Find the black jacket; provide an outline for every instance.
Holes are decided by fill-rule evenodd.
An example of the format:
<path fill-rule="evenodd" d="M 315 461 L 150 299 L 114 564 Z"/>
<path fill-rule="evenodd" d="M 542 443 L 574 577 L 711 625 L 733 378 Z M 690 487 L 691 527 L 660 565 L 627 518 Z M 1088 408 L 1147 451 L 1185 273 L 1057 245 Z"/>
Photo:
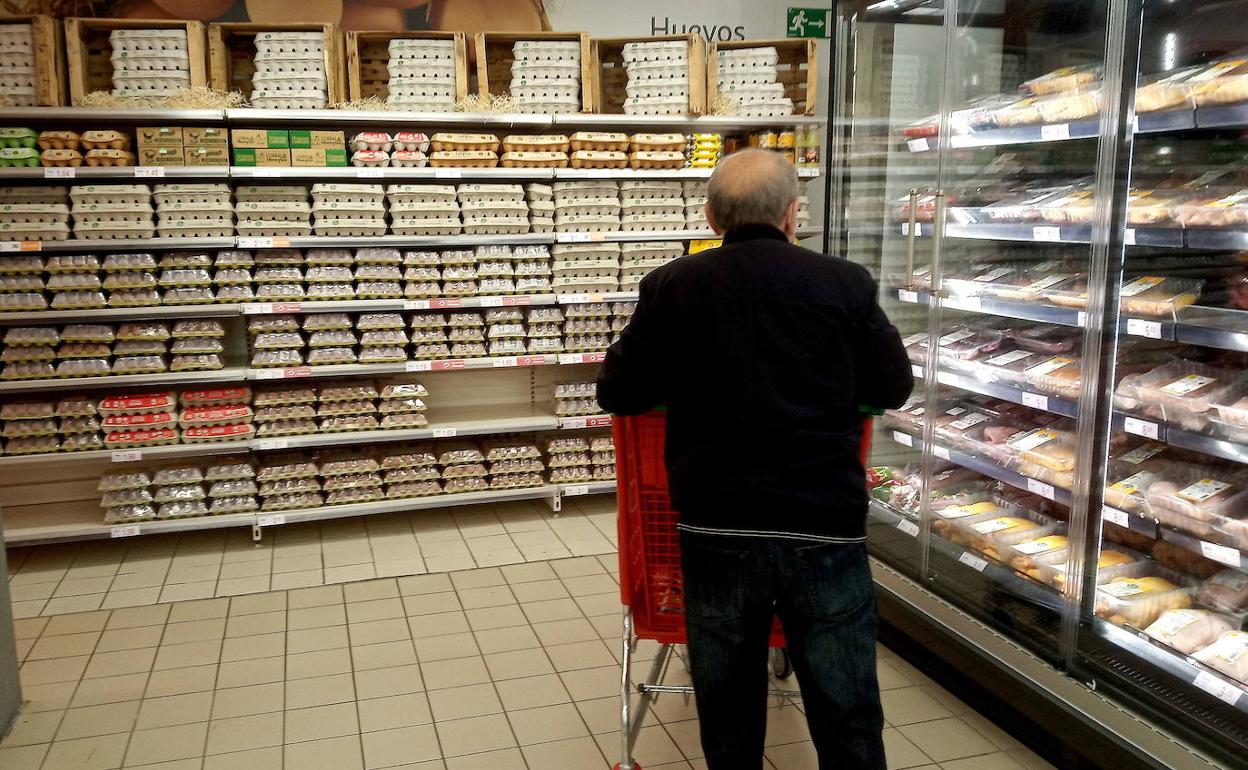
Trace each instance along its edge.
<path fill-rule="evenodd" d="M 598 401 L 605 410 L 620 415 L 638 415 L 666 403 L 668 410 L 666 457 L 671 498 L 685 528 L 718 530 L 722 533 L 792 535 L 836 541 L 864 537 L 867 496 L 859 449 L 864 416 L 858 407 L 897 408 L 910 395 L 914 380 L 899 334 L 878 305 L 876 284 L 862 266 L 791 245 L 775 227 L 751 226 L 728 233 L 722 247 L 683 257 L 652 272 L 640 283 L 640 299 L 631 322 L 609 350 L 597 384 Z"/>

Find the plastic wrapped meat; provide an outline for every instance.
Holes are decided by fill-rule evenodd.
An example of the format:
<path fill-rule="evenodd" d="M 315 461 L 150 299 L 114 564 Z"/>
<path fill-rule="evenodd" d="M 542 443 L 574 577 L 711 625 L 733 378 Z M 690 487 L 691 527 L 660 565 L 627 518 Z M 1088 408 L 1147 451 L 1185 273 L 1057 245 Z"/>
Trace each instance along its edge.
<path fill-rule="evenodd" d="M 1221 402 L 1244 385 L 1242 372 L 1212 367 L 1195 362 L 1177 361 L 1160 366 L 1145 374 L 1127 376 L 1120 382 L 1115 394 L 1115 405 L 1122 409 L 1135 412 L 1190 430 L 1202 430 L 1208 422 L 1208 414 L 1215 404 Z"/>
<path fill-rule="evenodd" d="M 1126 314 L 1153 316 L 1171 315 L 1180 309 L 1196 302 L 1200 295 L 1204 282 L 1196 279 L 1153 276 L 1143 276 L 1131 280 L 1124 284 L 1121 290 L 1122 312 Z"/>
<path fill-rule="evenodd" d="M 1197 592 L 1197 601 L 1202 604 L 1224 612 L 1241 613 L 1248 611 L 1248 574 L 1235 569 L 1227 569 L 1221 571 L 1206 581 Z"/>
<path fill-rule="evenodd" d="M 1243 476 L 1224 469 L 1175 464 L 1149 486 L 1146 498 L 1151 514 L 1164 524 L 1180 528 L 1198 536 L 1206 537 L 1214 534 L 1214 525 L 1226 522 L 1242 509 L 1248 497 L 1248 487 Z"/>
<path fill-rule="evenodd" d="M 1202 610 L 1192 609 L 1178 609 L 1165 612 L 1143 631 L 1151 637 L 1185 654 L 1190 654 L 1209 645 L 1225 633 L 1234 629 L 1230 619 L 1222 615 Z"/>
<path fill-rule="evenodd" d="M 1023 328 L 1009 329 L 1004 332 L 1006 337 L 1012 340 L 1020 349 L 1054 355 L 1071 352 L 1078 344 L 1081 333 L 1075 330 L 1054 326 L 1036 326 Z"/>
<path fill-rule="evenodd" d="M 1169 610 L 1188 608 L 1191 603 L 1190 589 L 1184 588 L 1171 581 L 1169 575 L 1145 574 L 1136 577 L 1128 576 L 1119 577 L 1099 587 L 1097 594 L 1096 611 L 1098 615 L 1116 624 L 1128 624 L 1140 629 L 1147 628 L 1163 613 Z"/>
<path fill-rule="evenodd" d="M 1248 632 L 1238 631 L 1229 631 L 1208 646 L 1193 653 L 1193 658 L 1241 682 L 1248 682 Z"/>

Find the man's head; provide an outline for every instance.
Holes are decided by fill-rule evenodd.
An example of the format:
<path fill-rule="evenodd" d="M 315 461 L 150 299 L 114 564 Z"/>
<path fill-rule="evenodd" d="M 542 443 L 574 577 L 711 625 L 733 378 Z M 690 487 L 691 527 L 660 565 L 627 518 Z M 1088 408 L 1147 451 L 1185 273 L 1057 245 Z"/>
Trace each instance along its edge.
<path fill-rule="evenodd" d="M 720 162 L 710 178 L 707 201 L 705 209 L 708 222 L 716 233 L 720 234 L 747 225 L 771 225 L 783 231 L 790 240 L 795 236 L 796 218 L 800 186 L 795 168 L 782 154 L 766 150 L 746 149 L 729 155 Z"/>

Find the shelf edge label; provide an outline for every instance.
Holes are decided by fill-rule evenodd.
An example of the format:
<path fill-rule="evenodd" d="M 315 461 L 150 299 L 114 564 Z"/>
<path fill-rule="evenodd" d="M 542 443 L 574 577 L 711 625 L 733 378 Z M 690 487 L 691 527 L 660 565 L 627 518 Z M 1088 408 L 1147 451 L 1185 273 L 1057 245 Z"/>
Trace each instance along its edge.
<path fill-rule="evenodd" d="M 913 447 L 913 438 L 909 434 L 899 431 L 894 431 L 893 435 L 896 442 L 906 446 Z"/>
<path fill-rule="evenodd" d="M 979 572 L 983 572 L 986 568 L 988 564 L 986 560 L 975 555 L 969 552 L 964 551 L 958 558 L 959 562 Z"/>
<path fill-rule="evenodd" d="M 1126 417 L 1123 424 L 1123 428 L 1125 432 L 1151 439 L 1157 440 L 1159 436 L 1159 428 L 1158 424 L 1132 417 Z"/>
<path fill-rule="evenodd" d="M 137 536 L 141 534 L 141 525 L 137 524 L 128 525 L 114 526 L 110 528 L 110 538 L 121 538 Z"/>
<path fill-rule="evenodd" d="M 110 461 L 116 463 L 135 462 L 142 459 L 143 454 L 141 449 L 130 449 L 128 450 L 115 450 L 111 452 Z"/>
<path fill-rule="evenodd" d="M 1237 569 L 1242 568 L 1242 559 L 1240 553 L 1237 549 L 1204 541 L 1200 541 L 1200 550 L 1203 556 L 1207 558 Z"/>
<path fill-rule="evenodd" d="M 262 527 L 277 526 L 285 524 L 286 518 L 284 514 L 270 514 L 270 515 L 257 516 L 256 522 L 257 526 Z"/>
<path fill-rule="evenodd" d="M 1205 671 L 1201 671 L 1194 678 L 1193 685 L 1200 689 L 1232 706 L 1237 704 L 1243 692 L 1237 687 Z"/>
<path fill-rule="evenodd" d="M 903 518 L 897 524 L 896 529 L 912 537 L 916 537 L 919 533 L 920 529 L 917 523 Z"/>
<path fill-rule="evenodd" d="M 562 496 L 580 496 L 589 494 L 589 489 L 588 485 L 582 484 L 580 485 L 563 486 Z"/>
<path fill-rule="evenodd" d="M 1050 500 L 1055 500 L 1055 488 L 1051 485 L 1032 478 L 1026 478 L 1026 486 L 1028 491 L 1046 498 Z"/>

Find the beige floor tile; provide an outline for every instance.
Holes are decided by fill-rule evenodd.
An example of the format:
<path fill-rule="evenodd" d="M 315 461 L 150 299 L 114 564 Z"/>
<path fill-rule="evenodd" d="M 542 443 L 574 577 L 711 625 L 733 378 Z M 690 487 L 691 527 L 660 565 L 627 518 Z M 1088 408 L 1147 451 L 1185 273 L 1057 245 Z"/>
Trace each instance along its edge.
<path fill-rule="evenodd" d="M 635 758 L 642 767 L 684 760 L 684 756 L 663 727 L 658 725 L 643 726 L 640 731 L 634 748 Z M 600 734 L 594 737 L 603 753 L 615 756 L 619 751 L 618 735 Z"/>
<path fill-rule="evenodd" d="M 70 704 L 75 707 L 80 707 L 142 699 L 149 676 L 145 673 L 84 680 L 78 685 Z M 31 686 L 25 686 L 24 691 L 29 692 Z"/>
<path fill-rule="evenodd" d="M 220 572 L 220 564 L 186 565 L 175 564 L 170 569 L 165 580 L 169 584 L 181 584 L 198 583 L 217 580 Z"/>
<path fill-rule="evenodd" d="M 166 584 L 160 594 L 158 601 L 162 603 L 179 602 L 209 598 L 215 596 L 216 580 L 207 580 L 209 581 L 175 584 Z"/>
<path fill-rule="evenodd" d="M 12 747 L 0 747 L 0 767 L 11 768 L 18 770 L 38 770 L 49 750 L 49 744 L 37 744 L 32 746 Z"/>
<path fill-rule="evenodd" d="M 663 723 L 668 734 L 686 758 L 691 759 L 703 757 L 698 720 L 691 720 Z M 770 753 L 776 747 L 770 747 L 766 750 Z M 817 766 L 812 766 L 812 770 L 818 770 Z M 794 768 L 801 765 L 794 764 Z M 789 765 L 781 765 L 787 768 Z"/>
<path fill-rule="evenodd" d="M 420 558 L 383 559 L 379 558 L 375 563 L 375 570 L 378 577 L 386 577 L 390 578 L 422 574 L 427 571 L 427 566 L 424 560 Z"/>
<path fill-rule="evenodd" d="M 618 618 L 623 608 L 618 591 L 610 593 L 574 597 L 576 604 L 586 616 L 593 617 L 608 615 Z"/>
<path fill-rule="evenodd" d="M 163 634 L 163 627 L 158 625 L 133 628 L 122 628 L 103 631 L 95 648 L 95 652 L 112 652 L 146 648 L 158 646 Z"/>
<path fill-rule="evenodd" d="M 334 585 L 299 589 L 288 592 L 288 611 L 309 608 L 342 604 L 344 600 L 342 586 Z"/>
<path fill-rule="evenodd" d="M 373 600 L 399 597 L 398 585 L 396 580 L 390 579 L 381 579 L 362 582 L 344 586 L 344 599 L 349 602 L 360 602 Z"/>
<path fill-rule="evenodd" d="M 583 618 L 583 614 L 574 600 L 570 598 L 558 598 L 524 603 L 520 605 L 529 622 L 534 624 L 555 621 Z"/>
<path fill-rule="evenodd" d="M 283 611 L 287 610 L 287 593 L 280 591 L 275 591 L 246 596 L 232 597 L 229 607 L 229 614 L 231 618 L 241 616 Z M 227 636 L 231 634 L 227 630 Z"/>
<path fill-rule="evenodd" d="M 225 638 L 238 638 L 259 635 L 286 632 L 286 609 L 278 610 L 258 613 L 233 616 L 229 618 L 225 631 Z"/>
<path fill-rule="evenodd" d="M 438 759 L 442 756 L 439 746 L 438 738 L 433 725 L 420 725 L 366 733 L 361 736 L 366 768 L 370 770 L 395 767 L 403 764 Z"/>
<path fill-rule="evenodd" d="M 376 577 L 375 568 L 371 561 L 367 563 L 332 567 L 327 566 L 324 571 L 326 584 L 343 583 L 372 579 Z"/>
<path fill-rule="evenodd" d="M 354 676 L 356 693 L 357 698 L 361 700 L 399 695 L 424 691 L 424 685 L 419 665 L 413 665 L 357 672 Z"/>
<path fill-rule="evenodd" d="M 543 601 L 564 598 L 570 598 L 569 594 L 561 581 L 556 579 L 544 579 L 512 585 L 511 589 L 516 599 L 521 603 Z"/>
<path fill-rule="evenodd" d="M 285 748 L 284 770 L 361 770 L 363 766 L 363 757 L 360 736 L 352 735 L 305 742 L 288 744 Z"/>
<path fill-rule="evenodd" d="M 226 621 L 224 617 L 201 620 L 169 623 L 165 628 L 165 633 L 162 639 L 162 646 L 167 646 L 179 644 L 212 640 L 221 640 L 224 636 Z"/>
<path fill-rule="evenodd" d="M 170 624 L 183 622 L 225 618 L 228 613 L 230 600 L 222 598 L 207 598 L 195 601 L 180 602 L 171 609 L 168 619 Z"/>
<path fill-rule="evenodd" d="M 890 725 L 898 726 L 945 718 L 952 716 L 950 711 L 921 687 L 911 686 L 881 691 L 881 698 L 885 719 Z"/>
<path fill-rule="evenodd" d="M 550 566 L 561 579 L 565 579 L 594 575 L 605 574 L 605 569 L 599 561 L 591 556 L 586 556 L 567 559 L 563 559 L 550 562 Z"/>
<path fill-rule="evenodd" d="M 1015 761 L 1011 756 L 1004 752 L 989 754 L 966 758 L 945 761 L 940 764 L 941 770 L 1025 770 L 1024 766 Z"/>
<path fill-rule="evenodd" d="M 285 709 L 290 710 L 302 709 L 333 704 L 354 702 L 355 698 L 354 680 L 351 674 L 343 674 L 292 680 L 285 683 Z"/>
<path fill-rule="evenodd" d="M 545 651 L 557 671 L 569 671 L 614 665 L 616 662 L 609 648 L 600 640 L 594 640 L 567 644 L 546 646 Z"/>
<path fill-rule="evenodd" d="M 522 678 L 554 673 L 555 669 L 545 651 L 538 649 L 529 649 L 495 653 L 484 657 L 492 679 L 499 680 Z"/>
<path fill-rule="evenodd" d="M 113 611 L 108 619 L 106 628 L 110 630 L 135 628 L 151 626 L 163 626 L 166 622 L 172 608 L 171 605 L 156 605 L 148 607 L 125 608 Z"/>
<path fill-rule="evenodd" d="M 103 609 L 124 608 L 151 605 L 158 601 L 162 588 L 159 575 L 150 579 L 158 585 L 143 587 L 134 587 L 122 589 L 121 585 L 127 585 L 120 580 L 114 581 L 111 589 L 105 596 L 100 606 Z"/>
<path fill-rule="evenodd" d="M 491 678 L 484 659 L 480 656 L 456 658 L 426 662 L 421 667 L 426 689 L 436 690 L 476 684 L 488 683 Z"/>
<path fill-rule="evenodd" d="M 78 680 L 82 677 L 91 658 L 87 656 L 41 661 L 29 661 L 22 665 L 20 671 L 20 679 L 23 686 L 36 685 Z"/>
<path fill-rule="evenodd" d="M 217 581 L 215 596 L 220 597 L 227 597 L 269 591 L 271 587 L 271 579 L 266 570 L 265 574 L 248 577 L 222 578 Z"/>
<path fill-rule="evenodd" d="M 212 716 L 214 693 L 208 691 L 143 700 L 134 727 L 138 729 L 149 729 L 208 721 Z"/>
<path fill-rule="evenodd" d="M 350 642 L 352 646 L 363 646 L 388 642 L 407 641 L 411 638 L 408 623 L 404 617 L 390 619 L 386 619 L 357 623 L 353 623 L 349 625 Z"/>
<path fill-rule="evenodd" d="M 223 563 L 219 575 L 220 582 L 235 579 L 263 576 L 267 577 L 271 570 L 271 563 L 267 561 L 249 561 L 245 562 L 239 562 Z"/>
<path fill-rule="evenodd" d="M 75 613 L 99 609 L 102 605 L 104 593 L 61 598 L 53 598 L 46 603 L 42 611 L 44 615 L 57 615 L 69 613 Z"/>
<path fill-rule="evenodd" d="M 482 653 L 489 654 L 524 649 L 540 648 L 542 644 L 531 626 L 518 626 L 516 627 L 486 630 L 474 633 L 476 641 Z"/>
<path fill-rule="evenodd" d="M 767 728 L 765 742 L 766 746 L 771 746 L 810 740 L 810 736 L 805 714 L 796 708 L 786 706 L 782 708 L 772 708 L 767 710 Z"/>
<path fill-rule="evenodd" d="M 452 572 L 450 578 L 457 591 L 461 590 L 505 585 L 506 581 L 500 569 L 491 568 L 466 571 Z"/>
<path fill-rule="evenodd" d="M 501 701 L 508 711 L 571 702 L 570 695 L 557 675 L 542 676 L 496 682 L 495 686 Z"/>
<path fill-rule="evenodd" d="M 13 626 L 16 639 L 36 639 L 42 634 L 43 630 L 48 623 L 50 619 L 45 617 L 32 618 L 22 619 L 14 621 Z"/>
<path fill-rule="evenodd" d="M 768 747 L 765 756 L 776 768 L 782 768 L 786 770 L 818 770 L 818 757 L 813 743 L 806 741 L 797 743 Z M 701 756 L 700 752 L 697 756 Z"/>
<path fill-rule="evenodd" d="M 275 591 L 280 590 L 298 589 L 321 586 L 324 581 L 324 572 L 319 568 L 301 571 L 292 571 L 272 574 L 270 588 Z"/>
<path fill-rule="evenodd" d="M 912 682 L 893 665 L 890 660 L 881 657 L 877 659 L 877 677 L 881 691 L 914 686 Z"/>
<path fill-rule="evenodd" d="M 404 617 L 404 604 L 398 597 L 377 599 L 366 601 L 348 601 L 346 605 L 349 623 L 358 623 Z"/>
<path fill-rule="evenodd" d="M 434 593 L 453 591 L 454 587 L 448 574 L 431 574 L 402 577 L 397 580 L 398 585 L 401 596 L 413 596 Z"/>
<path fill-rule="evenodd" d="M 234 638 L 228 638 L 223 641 L 220 656 L 221 663 L 279 656 L 286 654 L 286 635 L 282 632 Z"/>
<path fill-rule="evenodd" d="M 405 614 L 409 616 L 418 616 L 457 611 L 462 608 L 457 594 L 453 591 L 444 591 L 404 596 L 402 601 L 405 609 Z"/>
<path fill-rule="evenodd" d="M 142 649 L 102 653 L 97 653 L 92 656 L 91 661 L 83 673 L 83 678 L 93 678 L 145 672 L 151 670 L 157 654 L 157 648 L 146 648 Z"/>
<path fill-rule="evenodd" d="M 74 693 L 78 683 L 74 682 L 63 682 L 22 688 L 22 711 L 29 713 L 64 710 L 71 707 Z M 141 696 L 141 687 L 139 693 L 136 698 Z"/>
<path fill-rule="evenodd" d="M 348 647 L 350 643 L 346 625 L 319 628 L 302 629 L 286 633 L 287 654 L 290 654 Z"/>
<path fill-rule="evenodd" d="M 573 700 L 585 700 L 610 696 L 620 692 L 620 670 L 618 666 L 609 666 L 559 674 Z"/>
<path fill-rule="evenodd" d="M 124 702 L 76 708 L 66 711 L 57 733 L 57 741 L 129 732 L 134 727 L 140 706 L 140 701 Z"/>
<path fill-rule="evenodd" d="M 433 661 L 474 655 L 479 652 L 474 636 L 470 633 L 456 633 L 442 636 L 436 636 L 425 638 L 416 638 L 415 643 L 415 648 L 418 659 L 423 663 Z"/>
<path fill-rule="evenodd" d="M 219 662 L 222 642 L 219 638 L 205 641 L 191 642 L 182 644 L 162 645 L 158 650 L 152 669 L 156 671 L 202 665 Z"/>
<path fill-rule="evenodd" d="M 543 562 L 535 563 L 511 565 L 502 567 L 501 570 L 507 582 L 513 585 L 537 581 L 553 579 L 557 577 L 550 565 Z"/>
<path fill-rule="evenodd" d="M 125 751 L 125 760 L 128 765 L 140 765 L 201 756 L 204 752 L 209 723 L 200 722 L 193 724 L 135 731 L 131 734 L 129 744 Z"/>
<path fill-rule="evenodd" d="M 1000 750 L 1007 751 L 1025 748 L 1023 744 L 980 713 L 972 712 L 960 716 L 962 720 L 968 724 L 977 732 L 984 736 Z"/>
<path fill-rule="evenodd" d="M 563 620 L 532 624 L 534 631 L 543 644 L 547 646 L 577 642 L 595 640 L 599 638 L 598 633 L 588 620 L 580 617 L 568 620 Z"/>
<path fill-rule="evenodd" d="M 465 589 L 458 592 L 461 604 L 466 609 L 478 609 L 511 605 L 516 604 L 517 600 L 508 586 L 503 585 L 480 588 Z"/>
<path fill-rule="evenodd" d="M 436 722 L 437 733 L 443 755 L 447 757 L 461 756 L 512 747 L 517 745 L 506 718 L 501 714 L 490 715 Z"/>
<path fill-rule="evenodd" d="M 352 670 L 351 655 L 349 650 L 340 648 L 320 651 L 287 655 L 286 660 L 285 675 L 287 680 L 343 673 L 348 673 Z"/>
<path fill-rule="evenodd" d="M 90 632 L 52 636 L 45 635 L 37 640 L 26 657 L 30 660 L 41 660 L 93 654 L 101 634 L 100 630 Z"/>
<path fill-rule="evenodd" d="M 204 758 L 203 770 L 283 770 L 283 749 L 279 746 L 249 750 L 233 753 L 213 755 Z"/>
<path fill-rule="evenodd" d="M 147 685 L 144 695 L 149 698 L 211 690 L 216 686 L 221 686 L 218 680 L 218 665 L 205 665 L 151 673 L 147 680 Z"/>
<path fill-rule="evenodd" d="M 359 728 L 355 702 L 348 702 L 308 708 L 285 711 L 285 742 L 292 743 L 359 734 Z"/>
<path fill-rule="evenodd" d="M 506 627 L 523 626 L 529 622 L 518 605 L 506 605 L 486 608 L 466 610 L 465 613 L 472 631 L 480 631 Z"/>
<path fill-rule="evenodd" d="M 432 723 L 432 713 L 425 693 L 410 693 L 408 694 L 357 701 L 357 706 L 360 729 L 363 733 Z"/>
<path fill-rule="evenodd" d="M 347 621 L 345 607 L 341 604 L 328 604 L 330 605 L 302 608 L 293 608 L 288 611 L 287 629 L 292 631 L 302 629 L 319 628 L 345 625 Z M 292 592 L 292 603 L 295 596 Z"/>
<path fill-rule="evenodd" d="M 212 706 L 211 718 L 216 720 L 280 711 L 284 710 L 284 684 L 280 682 L 262 684 L 216 690 Z"/>
<path fill-rule="evenodd" d="M 1021 765 L 1028 770 L 1055 770 L 1054 766 L 1039 756 L 1029 750 L 1024 748 L 1005 752 L 1017 763 Z"/>
<path fill-rule="evenodd" d="M 65 713 L 60 710 L 34 713 L 20 713 L 8 735 L 3 737 L 0 744 L 6 747 L 27 746 L 52 742 Z"/>
<path fill-rule="evenodd" d="M 599 770 L 610 766 L 595 740 L 589 737 L 581 737 L 571 739 L 522 747 L 521 750 L 530 768 L 577 768 L 577 770 Z M 616 753 L 613 749 L 612 756 Z"/>
<path fill-rule="evenodd" d="M 278 712 L 220 719 L 214 719 L 209 726 L 205 754 L 220 754 L 283 745 L 283 714 Z"/>
<path fill-rule="evenodd" d="M 281 558 L 275 557 L 272 563 L 272 572 L 275 577 L 279 574 L 300 572 L 313 570 L 320 572 L 323 565 L 320 553 Z"/>
<path fill-rule="evenodd" d="M 995 752 L 996 748 L 993 744 L 960 719 L 948 718 L 899 727 L 898 731 L 912 742 L 930 758 L 939 762 Z"/>
<path fill-rule="evenodd" d="M 538 708 L 508 712 L 507 717 L 510 722 L 517 741 L 522 746 L 589 735 L 589 730 L 576 708 L 571 704 L 560 704 Z"/>
<path fill-rule="evenodd" d="M 448 758 L 446 762 L 446 770 L 510 770 L 526 766 L 520 748 L 507 748 L 493 751 Z"/>
<path fill-rule="evenodd" d="M 351 649 L 352 664 L 355 670 L 359 671 L 413 664 L 417 663 L 416 653 L 412 641 L 406 640 L 355 647 Z"/>
<path fill-rule="evenodd" d="M 124 733 L 56 742 L 50 748 L 42 766 L 43 770 L 111 770 L 122 766 L 123 757 L 127 757 L 127 739 L 132 737 Z"/>
<path fill-rule="evenodd" d="M 220 664 L 217 683 L 217 688 L 241 687 L 283 681 L 285 675 L 286 657 L 274 657 L 224 663 Z"/>
<path fill-rule="evenodd" d="M 455 611 L 426 615 L 408 617 L 410 631 L 413 638 L 417 639 L 454 633 L 464 633 L 470 630 L 466 616 L 463 611 Z"/>
<path fill-rule="evenodd" d="M 428 692 L 431 708 L 436 722 L 501 713 L 503 709 L 501 702 L 492 684 L 469 685 L 443 690 L 433 690 Z"/>

